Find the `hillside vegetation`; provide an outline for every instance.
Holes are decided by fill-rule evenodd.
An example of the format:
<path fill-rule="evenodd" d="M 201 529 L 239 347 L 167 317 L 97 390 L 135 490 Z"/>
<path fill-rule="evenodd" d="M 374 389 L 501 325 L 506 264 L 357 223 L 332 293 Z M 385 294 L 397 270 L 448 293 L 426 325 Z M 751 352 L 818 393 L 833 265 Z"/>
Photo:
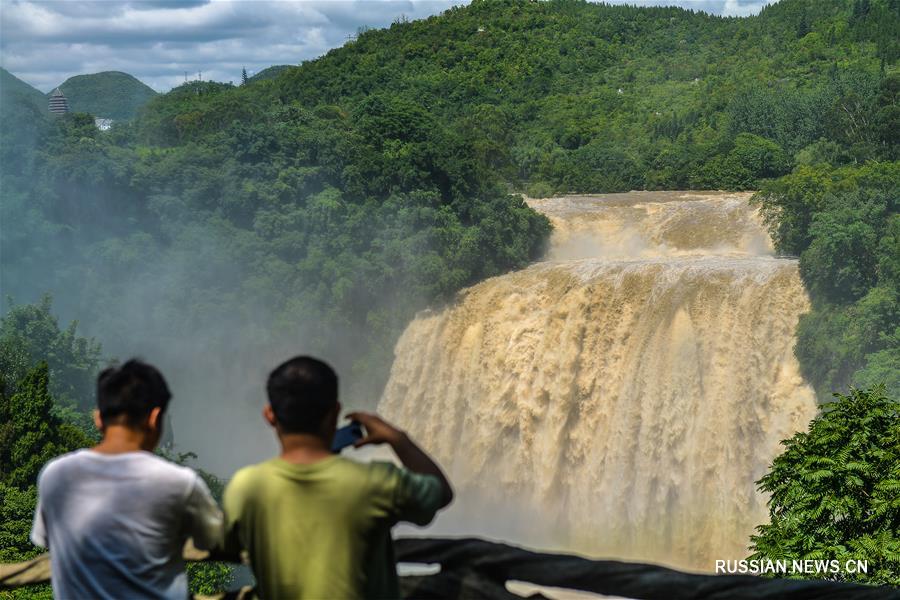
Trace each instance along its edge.
<path fill-rule="evenodd" d="M 281 74 L 286 70 L 293 67 L 290 65 L 274 65 L 261 70 L 248 78 L 248 81 L 261 81 L 275 78 Z"/>
<path fill-rule="evenodd" d="M 898 240 L 895 231 L 900 174 L 897 167 L 900 114 L 898 107 L 900 6 L 891 1 L 784 0 L 748 19 L 722 18 L 680 9 L 610 6 L 574 1 L 532 2 L 497 0 L 476 2 L 429 19 L 362 33 L 358 39 L 318 60 L 238 90 L 220 88 L 187 104 L 174 93 L 159 99 L 140 126 L 143 140 L 164 146 L 200 142 L 233 125 L 270 123 L 271 107 L 303 107 L 337 127 L 353 126 L 380 151 L 381 174 L 412 171 L 406 160 L 428 161 L 416 136 L 424 128 L 441 127 L 467 141 L 475 164 L 512 188 L 538 196 L 559 192 L 605 192 L 635 189 L 765 189 L 756 199 L 763 205 L 780 252 L 802 257 L 801 268 L 816 307 L 802 322 L 798 352 L 806 375 L 824 399 L 835 389 L 887 381 L 890 394 L 900 393 L 897 286 Z"/>
<path fill-rule="evenodd" d="M 68 99 L 72 112 L 88 113 L 94 116 L 119 120 L 129 120 L 137 114 L 138 110 L 157 94 L 153 89 L 127 73 L 109 71 L 93 74 L 72 76 L 59 86 Z"/>
<path fill-rule="evenodd" d="M 141 328 L 165 339 L 184 337 L 186 332 L 214 331 L 217 347 L 267 347 L 279 339 L 304 341 L 304 347 L 327 354 L 375 397 L 390 364 L 392 343 L 413 313 L 482 278 L 522 266 L 539 255 L 550 226 L 508 190 L 544 195 L 557 191 L 609 192 L 640 188 L 758 188 L 781 250 L 799 256 L 817 308 L 803 323 L 799 355 L 816 389 L 843 388 L 868 364 L 867 379 L 890 375 L 897 344 L 896 225 L 898 4 L 892 0 L 783 0 L 751 18 L 721 18 L 674 8 L 635 8 L 574 1 L 481 0 L 433 18 L 370 31 L 319 59 L 242 86 L 193 82 L 151 99 L 134 122 L 102 135 L 79 115 L 57 120 L 4 203 L 4 219 L 23 225 L 2 241 L 9 292 L 27 301 L 51 290 L 61 308 L 101 337 L 128 329 L 139 306 Z M 840 269 L 859 275 L 835 292 L 818 285 Z M 833 182 L 796 195 L 807 172 Z M 861 224 L 850 233 L 840 229 L 847 222 Z"/>
<path fill-rule="evenodd" d="M 0 68 L 0 105 L 32 108 L 46 112 L 48 108 L 48 103 L 44 94 L 27 83 L 19 79 L 5 69 Z"/>
<path fill-rule="evenodd" d="M 43 93 L 13 75 L 5 69 L 0 68 L 0 175 L 2 190 L 1 210 L 10 194 L 23 193 L 28 185 L 28 176 L 33 172 L 37 149 L 51 126 L 47 99 Z M 4 237 L 7 233 L 5 224 L 0 226 L 4 227 Z"/>
<path fill-rule="evenodd" d="M 411 102 L 418 110 L 472 139 L 480 160 L 518 188 L 532 186 L 539 191 L 626 191 L 630 189 L 753 188 L 759 179 L 787 174 L 805 148 L 801 160 L 827 139 L 847 149 L 846 161 L 862 161 L 891 152 L 891 120 L 866 118 L 879 114 L 879 89 L 899 50 L 895 34 L 900 28 L 896 5 L 888 2 L 785 0 L 748 19 L 722 18 L 675 8 L 640 8 L 571 1 L 537 2 L 486 0 L 432 18 L 362 33 L 358 39 L 322 58 L 284 73 L 268 86 L 246 89 L 192 106 L 204 118 L 181 123 L 176 140 L 198 138 L 232 120 L 258 119 L 253 107 L 272 103 L 297 103 L 303 107 L 332 106 L 338 114 L 350 115 L 350 109 L 382 95 Z M 397 114 L 398 126 L 416 114 Z"/>
<path fill-rule="evenodd" d="M 900 585 L 900 500 L 897 493 L 900 488 L 900 401 L 886 397 L 882 385 L 867 390 L 855 389 L 848 395 L 837 395 L 810 424 L 808 431 L 798 433 L 782 443 L 786 449 L 774 462 L 769 473 L 757 482 L 761 491 L 769 495 L 769 522 L 759 526 L 751 540 L 752 560 L 794 560 L 800 557 L 831 560 L 843 565 L 849 560 L 867 561 L 868 569 L 865 573 L 816 573 L 794 574 L 796 578 L 816 578 L 895 586 Z"/>

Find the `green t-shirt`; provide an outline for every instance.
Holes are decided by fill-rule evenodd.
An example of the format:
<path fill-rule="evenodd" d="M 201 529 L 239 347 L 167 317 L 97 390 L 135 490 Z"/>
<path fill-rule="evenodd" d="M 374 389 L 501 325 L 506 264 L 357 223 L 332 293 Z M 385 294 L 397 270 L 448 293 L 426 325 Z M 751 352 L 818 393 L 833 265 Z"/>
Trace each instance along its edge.
<path fill-rule="evenodd" d="M 260 596 L 266 600 L 313 599 L 399 598 L 399 589 L 390 530 L 397 521 L 408 521 L 420 525 L 428 524 L 442 504 L 442 487 L 437 477 L 414 473 L 385 462 L 361 463 L 337 456 L 309 465 L 298 465 L 277 458 L 238 470 L 223 494 L 226 519 L 226 550 L 232 553 L 242 550 L 248 551 Z"/>

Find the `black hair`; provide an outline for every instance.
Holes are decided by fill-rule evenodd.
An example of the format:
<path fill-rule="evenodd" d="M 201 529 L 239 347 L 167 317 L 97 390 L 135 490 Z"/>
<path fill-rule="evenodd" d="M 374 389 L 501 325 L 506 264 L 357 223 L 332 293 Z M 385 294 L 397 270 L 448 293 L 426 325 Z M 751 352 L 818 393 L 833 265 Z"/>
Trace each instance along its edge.
<path fill-rule="evenodd" d="M 120 366 L 107 368 L 99 374 L 97 382 L 97 403 L 99 412 L 104 425 L 123 421 L 126 425 L 135 427 L 139 425 L 147 418 L 154 408 L 159 408 L 164 412 L 171 398 L 171 393 L 165 380 L 158 369 L 137 359 L 131 359 Z"/>
<path fill-rule="evenodd" d="M 326 418 L 337 405 L 338 389 L 338 377 L 332 368 L 324 362 L 308 356 L 297 356 L 283 363 L 270 373 L 267 383 L 267 393 L 276 421 L 285 433 L 303 433 L 320 434 Z"/>

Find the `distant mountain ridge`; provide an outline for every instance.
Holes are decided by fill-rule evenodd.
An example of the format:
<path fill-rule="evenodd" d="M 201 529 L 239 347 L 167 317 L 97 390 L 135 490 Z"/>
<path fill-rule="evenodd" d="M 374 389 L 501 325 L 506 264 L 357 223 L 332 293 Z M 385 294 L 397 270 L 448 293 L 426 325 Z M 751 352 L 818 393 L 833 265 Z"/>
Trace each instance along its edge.
<path fill-rule="evenodd" d="M 287 70 L 294 67 L 294 65 L 274 65 L 261 70 L 247 79 L 251 82 L 273 79 L 277 77 Z"/>
<path fill-rule="evenodd" d="M 158 93 L 130 74 L 114 71 L 108 71 L 92 74 L 72 76 L 59 86 L 67 98 L 72 111 L 89 113 L 97 117 L 109 118 L 115 120 L 128 120 L 136 116 L 138 110 Z"/>
<path fill-rule="evenodd" d="M 47 101 L 45 95 L 40 91 L 17 77 L 5 69 L 0 68 L 0 102 L 5 108 L 9 108 L 15 105 L 25 105 L 45 111 L 47 110 Z"/>

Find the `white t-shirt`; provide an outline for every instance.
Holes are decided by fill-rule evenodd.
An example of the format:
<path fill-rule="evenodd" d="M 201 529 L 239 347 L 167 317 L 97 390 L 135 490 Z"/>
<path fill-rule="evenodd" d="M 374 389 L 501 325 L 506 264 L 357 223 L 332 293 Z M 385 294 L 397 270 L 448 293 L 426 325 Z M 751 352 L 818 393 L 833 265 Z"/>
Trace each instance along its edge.
<path fill-rule="evenodd" d="M 64 600 L 93 598 L 104 599 L 158 598 L 183 600 L 188 597 L 187 579 L 182 558 L 182 548 L 186 538 L 192 537 L 197 548 L 209 549 L 218 543 L 222 534 L 222 514 L 202 479 L 191 469 L 173 464 L 151 453 L 142 451 L 119 454 L 103 454 L 90 450 L 79 450 L 54 459 L 45 465 L 38 479 L 38 501 L 31 538 L 36 545 L 49 548 L 51 556 L 51 580 L 55 598 Z"/>

